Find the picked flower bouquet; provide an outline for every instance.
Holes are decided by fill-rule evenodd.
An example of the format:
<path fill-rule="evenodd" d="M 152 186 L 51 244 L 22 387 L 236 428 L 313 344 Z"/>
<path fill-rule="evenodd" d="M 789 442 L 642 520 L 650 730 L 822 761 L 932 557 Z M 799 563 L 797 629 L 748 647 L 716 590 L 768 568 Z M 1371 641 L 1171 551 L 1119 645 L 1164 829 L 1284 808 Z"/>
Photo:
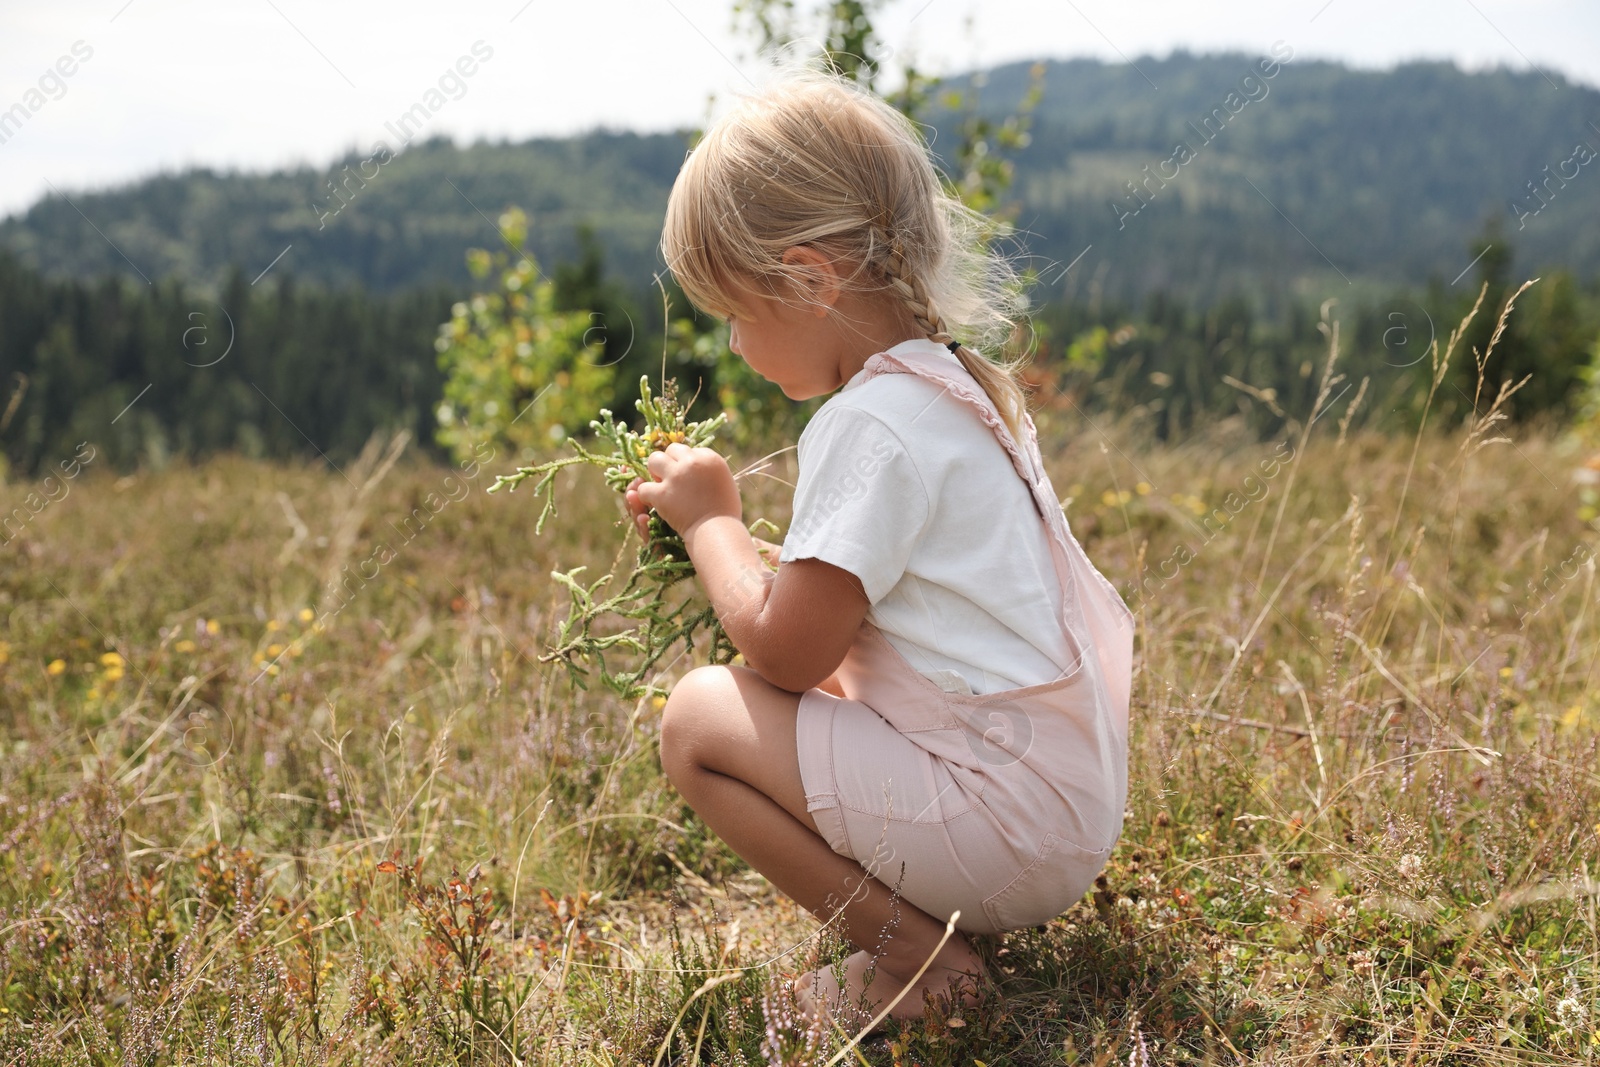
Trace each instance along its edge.
<path fill-rule="evenodd" d="M 728 663 L 736 653 L 709 604 L 693 595 L 671 603 L 670 588 L 695 573 L 680 535 L 652 511 L 645 540 L 629 574 L 608 573 L 588 584 L 579 579 L 585 567 L 551 575 L 572 594 L 569 616 L 561 625 L 555 645 L 540 658 L 541 662 L 562 661 L 575 685 L 586 689 L 590 669 L 597 669 L 602 683 L 628 700 L 658 692 L 646 679 L 658 662 L 681 641 L 689 648 L 697 634 L 709 635 L 711 662 Z M 644 425 L 637 432 L 617 422 L 607 408 L 590 425 L 596 436 L 592 448 L 575 439 L 568 439 L 576 454 L 497 477 L 487 491 L 512 490 L 528 479 L 535 479 L 532 492 L 545 498 L 535 526 L 536 536 L 556 510 L 553 482 L 558 471 L 580 463 L 601 468 L 608 486 L 621 495 L 635 479 L 652 480 L 645 463 L 651 453 L 680 442 L 693 447 L 710 446 L 727 415 L 688 423 L 673 380 L 664 381 L 660 397 L 654 397 L 644 376 L 636 406 Z M 631 669 L 611 670 L 606 655 L 618 650 L 641 657 Z M 608 615 L 624 621 L 624 629 L 609 633 Z"/>

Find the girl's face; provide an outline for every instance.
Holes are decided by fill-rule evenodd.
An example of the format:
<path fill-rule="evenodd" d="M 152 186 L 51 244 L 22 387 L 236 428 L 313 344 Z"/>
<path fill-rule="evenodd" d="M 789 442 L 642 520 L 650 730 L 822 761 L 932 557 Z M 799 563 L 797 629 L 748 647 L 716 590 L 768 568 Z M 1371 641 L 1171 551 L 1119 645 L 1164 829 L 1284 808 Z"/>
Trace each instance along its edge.
<path fill-rule="evenodd" d="M 803 400 L 833 391 L 840 386 L 833 349 L 837 342 L 832 330 L 827 329 L 826 308 L 808 308 L 750 291 L 740 295 L 747 312 L 729 314 L 730 348 L 763 378 L 777 385 L 790 399 Z"/>
<path fill-rule="evenodd" d="M 782 259 L 788 265 L 809 264 L 818 280 L 797 290 L 798 295 L 787 301 L 752 286 L 740 286 L 736 298 L 744 310 L 730 313 L 730 348 L 763 378 L 777 385 L 791 399 L 804 400 L 834 392 L 859 372 L 870 356 L 916 334 L 906 325 L 904 309 L 881 298 L 846 292 L 839 282 L 840 272 L 835 262 L 811 246 L 796 246 L 787 250 Z"/>

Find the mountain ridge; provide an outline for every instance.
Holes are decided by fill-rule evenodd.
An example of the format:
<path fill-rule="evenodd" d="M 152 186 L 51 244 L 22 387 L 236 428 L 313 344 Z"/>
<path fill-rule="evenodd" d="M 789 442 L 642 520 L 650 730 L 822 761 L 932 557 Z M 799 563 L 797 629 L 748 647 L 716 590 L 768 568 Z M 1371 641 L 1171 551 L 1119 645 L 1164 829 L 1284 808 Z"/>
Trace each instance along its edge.
<path fill-rule="evenodd" d="M 1045 93 L 1032 118 L 1031 142 L 1015 154 L 1015 219 L 1048 295 L 1138 298 L 1160 290 L 1206 300 L 1239 291 L 1287 297 L 1342 288 L 1449 283 L 1472 258 L 1471 243 L 1484 232 L 1516 249 L 1518 270 L 1562 266 L 1585 278 L 1600 274 L 1600 162 L 1579 157 L 1600 148 L 1600 92 L 1562 77 L 1501 67 L 1469 73 L 1447 61 L 1423 60 L 1376 70 L 1298 56 L 1280 42 L 1262 53 L 1173 53 L 1116 65 L 1093 59 L 1043 60 Z M 389 291 L 431 284 L 468 285 L 465 249 L 499 245 L 492 220 L 508 205 L 522 205 L 532 216 L 531 247 L 545 267 L 577 256 L 579 227 L 594 227 L 612 275 L 637 294 L 663 269 L 655 246 L 668 189 L 690 141 L 688 132 L 643 132 L 597 128 L 576 136 L 459 144 L 437 135 L 380 158 L 376 146 L 353 150 L 321 170 L 309 167 L 252 172 L 203 167 L 152 176 L 109 189 L 48 198 L 0 222 L 0 244 L 47 274 L 85 277 L 129 271 L 215 288 L 232 266 L 252 276 L 282 255 L 275 269 L 309 282 Z M 1033 62 L 1018 62 L 948 80 L 947 85 L 977 85 L 979 114 L 1003 117 L 1023 94 Z M 953 115 L 929 112 L 936 155 L 959 136 Z"/>

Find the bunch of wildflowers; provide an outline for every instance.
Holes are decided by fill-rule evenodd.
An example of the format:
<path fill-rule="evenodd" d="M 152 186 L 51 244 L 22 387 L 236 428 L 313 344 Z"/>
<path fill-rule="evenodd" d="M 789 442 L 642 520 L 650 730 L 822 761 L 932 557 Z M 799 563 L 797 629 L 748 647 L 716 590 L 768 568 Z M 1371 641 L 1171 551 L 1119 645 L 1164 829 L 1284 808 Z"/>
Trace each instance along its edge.
<path fill-rule="evenodd" d="M 561 661 L 578 688 L 586 688 L 590 669 L 597 670 L 604 685 L 628 699 L 635 699 L 655 691 L 644 679 L 680 641 L 688 648 L 701 632 L 709 638 L 711 662 L 727 663 L 735 652 L 709 604 L 691 595 L 674 603 L 667 598 L 672 586 L 695 574 L 681 536 L 656 513 L 650 512 L 647 535 L 628 574 L 607 573 L 592 583 L 579 579 L 585 567 L 551 575 L 572 594 L 569 616 L 561 625 L 555 645 L 541 657 L 541 662 Z M 573 439 L 568 442 L 576 454 L 497 477 L 488 491 L 513 490 L 527 479 L 534 479 L 533 492 L 545 498 L 534 531 L 540 534 L 547 519 L 555 514 L 554 477 L 565 467 L 584 463 L 602 469 L 607 485 L 621 494 L 637 479 L 652 480 L 646 464 L 650 454 L 678 442 L 693 447 L 709 446 L 726 420 L 725 414 L 689 423 L 674 382 L 666 379 L 659 397 L 652 396 L 647 377 L 640 380 L 640 398 L 635 405 L 644 422 L 638 431 L 618 422 L 607 408 L 591 424 L 596 448 Z M 607 654 L 619 649 L 642 657 L 632 668 L 613 671 L 606 663 Z M 627 624 L 620 632 L 596 632 L 596 624 L 613 615 Z M 619 590 L 606 596 L 607 587 Z"/>

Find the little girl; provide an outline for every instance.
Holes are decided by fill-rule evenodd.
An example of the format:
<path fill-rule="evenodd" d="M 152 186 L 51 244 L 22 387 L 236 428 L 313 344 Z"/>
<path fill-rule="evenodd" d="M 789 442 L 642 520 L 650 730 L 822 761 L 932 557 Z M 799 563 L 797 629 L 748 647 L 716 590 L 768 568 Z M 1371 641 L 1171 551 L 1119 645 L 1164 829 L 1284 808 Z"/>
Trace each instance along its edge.
<path fill-rule="evenodd" d="M 1085 894 L 1119 836 L 1125 806 L 1131 615 L 1073 538 L 1044 470 L 1023 396 L 1010 371 L 951 335 L 1002 337 L 1011 325 L 1006 269 L 976 239 L 983 219 L 944 193 L 915 127 L 889 105 L 835 77 L 805 71 L 780 77 L 716 124 L 687 158 L 669 199 L 661 250 L 683 289 L 698 306 L 729 321 L 731 350 L 796 401 L 836 392 L 801 433 L 792 521 L 774 574 L 744 524 L 740 493 L 725 461 L 713 450 L 676 444 L 648 460 L 653 482 L 635 483 L 627 499 L 641 530 L 651 508 L 682 534 L 702 587 L 747 666 L 696 668 L 676 685 L 662 713 L 661 754 L 665 772 L 705 822 L 776 886 L 821 919 L 837 918 L 856 951 L 841 971 L 802 975 L 795 990 L 804 1011 L 859 1023 L 896 998 L 894 1017 L 920 1017 L 925 993 L 970 998 L 983 968 L 964 935 L 945 939 L 947 920 L 966 933 L 991 933 L 1045 923 Z"/>

